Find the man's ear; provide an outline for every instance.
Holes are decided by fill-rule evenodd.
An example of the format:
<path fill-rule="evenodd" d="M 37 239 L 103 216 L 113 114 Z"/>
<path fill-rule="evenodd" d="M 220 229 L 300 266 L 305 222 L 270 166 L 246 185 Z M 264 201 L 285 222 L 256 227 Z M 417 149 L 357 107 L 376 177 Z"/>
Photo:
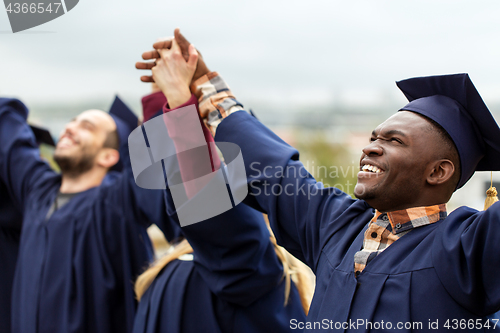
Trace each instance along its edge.
<path fill-rule="evenodd" d="M 455 171 L 455 167 L 452 161 L 446 159 L 442 159 L 434 162 L 429 166 L 429 170 L 427 178 L 427 183 L 431 185 L 441 185 L 449 181 L 453 176 Z"/>
<path fill-rule="evenodd" d="M 120 155 L 118 151 L 118 150 L 111 148 L 102 148 L 100 152 L 98 154 L 96 161 L 99 166 L 106 168 L 110 168 L 114 166 L 119 161 Z"/>

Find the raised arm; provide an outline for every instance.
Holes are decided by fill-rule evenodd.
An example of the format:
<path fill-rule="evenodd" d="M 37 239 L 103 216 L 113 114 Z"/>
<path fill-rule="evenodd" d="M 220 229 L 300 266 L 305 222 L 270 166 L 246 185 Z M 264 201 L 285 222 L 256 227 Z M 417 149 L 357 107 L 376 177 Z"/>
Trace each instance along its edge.
<path fill-rule="evenodd" d="M 269 214 L 271 225 L 280 245 L 305 262 L 314 270 L 325 243 L 332 237 L 342 238 L 349 230 L 349 219 L 345 219 L 345 212 L 349 209 L 352 217 L 365 213 L 367 222 L 373 213 L 364 202 L 353 200 L 350 196 L 335 188 L 325 188 L 310 175 L 299 160 L 299 152 L 287 144 L 256 119 L 245 111 L 241 103 L 236 99 L 223 79 L 216 73 L 210 73 L 194 82 L 195 91 L 199 97 L 200 113 L 207 116 L 208 123 L 216 134 L 216 142 L 231 142 L 237 144 L 242 152 L 250 193 L 247 202 L 253 206 Z M 350 230 L 349 234 L 353 236 L 357 233 Z M 338 219 L 343 213 L 344 219 Z M 359 229 L 363 226 L 355 226 Z"/>
<path fill-rule="evenodd" d="M 247 202 L 269 214 L 271 226 L 280 245 L 284 246 L 287 250 L 310 266 L 314 271 L 318 262 L 322 250 L 329 238 L 341 237 L 349 231 L 351 218 L 338 218 L 342 215 L 354 217 L 360 214 L 366 214 L 367 206 L 364 202 L 353 200 L 350 196 L 335 188 L 325 188 L 310 175 L 300 161 L 298 152 L 284 142 L 256 119 L 245 112 L 235 112 L 223 120 L 217 128 L 216 142 L 231 142 L 237 144 L 242 152 L 250 194 Z M 367 222 L 373 213 L 368 209 Z M 358 229 L 363 226 L 354 226 Z M 349 232 L 353 235 L 358 233 Z"/>
<path fill-rule="evenodd" d="M 166 212 L 163 190 L 159 189 L 150 189 L 139 187 L 136 183 L 132 169 L 130 153 L 128 149 L 128 142 L 120 142 L 121 145 L 127 147 L 127 149 L 120 148 L 120 158 L 123 164 L 123 169 L 120 174 L 114 175 L 115 180 L 104 186 L 103 190 L 108 198 L 110 203 L 118 207 L 122 210 L 125 216 L 145 227 L 155 224 L 162 230 L 168 240 L 172 240 L 180 237 L 180 228 L 170 221 Z M 160 92 L 156 91 L 142 99 L 143 107 L 143 115 L 145 120 L 154 117 L 162 108 L 166 101 L 165 96 Z M 161 182 L 164 177 L 159 177 Z"/>
<path fill-rule="evenodd" d="M 207 220 L 184 227 L 183 233 L 193 248 L 195 255 L 195 262 L 201 275 L 213 292 L 222 299 L 243 306 L 247 306 L 276 288 L 283 276 L 283 271 L 272 244 L 262 214 L 243 204 L 240 204 L 233 208 Z M 182 112 L 186 110 L 181 107 L 190 105 L 197 106 L 196 98 L 189 92 L 189 84 L 194 71 L 192 64 L 195 60 L 184 69 L 174 68 L 174 62 L 187 63 L 180 55 L 178 46 L 174 40 L 172 50 L 161 52 L 168 60 L 168 64 L 157 60 L 158 67 L 153 71 L 155 80 L 165 93 L 172 109 L 165 107 L 164 113 L 177 112 L 175 116 L 165 117 L 166 126 L 178 152 L 177 157 L 188 198 L 193 198 L 198 195 L 202 196 L 209 188 L 202 186 L 193 187 L 187 182 L 197 174 L 196 166 L 206 163 L 211 164 L 210 173 L 219 169 L 220 162 L 215 154 L 182 154 L 186 148 L 200 141 L 193 141 L 193 137 L 202 137 L 209 151 L 213 148 L 213 138 L 197 114 L 194 123 L 183 126 L 183 121 L 192 120 L 184 118 Z M 168 207 L 173 207 L 173 201 L 169 190 L 167 190 L 165 200 Z M 183 85 L 172 77 L 184 78 Z M 194 50 L 190 49 L 191 56 Z M 171 217 L 176 218 L 175 214 Z"/>
<path fill-rule="evenodd" d="M 12 99 L 0 98 L 0 176 L 16 206 L 23 210 L 26 204 L 28 195 L 38 186 L 40 186 L 50 178 L 55 179 L 57 175 L 40 157 L 40 153 L 35 140 L 33 133 L 26 121 L 29 112 L 22 102 L 16 99 Z"/>

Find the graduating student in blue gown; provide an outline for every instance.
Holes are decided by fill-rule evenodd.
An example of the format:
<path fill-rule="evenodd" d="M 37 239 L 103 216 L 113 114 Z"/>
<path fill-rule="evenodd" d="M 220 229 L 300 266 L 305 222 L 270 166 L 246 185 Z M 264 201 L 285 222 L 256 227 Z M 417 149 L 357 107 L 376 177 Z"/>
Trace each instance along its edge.
<path fill-rule="evenodd" d="M 136 288 L 140 301 L 134 326 L 134 333 L 162 332 L 289 332 L 291 319 L 303 321 L 309 304 L 307 294 L 310 283 L 309 276 L 297 265 L 298 261 L 278 247 L 265 224 L 262 214 L 241 203 L 234 208 L 208 220 L 182 228 L 182 236 L 187 239 L 175 244 L 172 252 L 161 258 L 137 280 Z M 144 119 L 148 121 L 158 108 L 166 104 L 166 98 L 160 91 L 143 98 Z M 167 189 L 165 199 L 170 218 L 170 224 L 180 227 L 170 193 Z M 176 143 L 183 144 L 180 139 L 176 137 Z M 192 133 L 186 133 L 188 142 Z M 292 276 L 296 278 L 297 284 L 291 280 Z M 186 170 L 181 170 L 181 174 L 185 175 Z M 213 141 L 208 133 L 206 137 Z"/>
<path fill-rule="evenodd" d="M 131 332 L 136 305 L 133 289 L 133 282 L 147 264 L 151 256 L 150 244 L 143 229 L 153 221 L 161 226 L 166 219 L 162 191 L 146 191 L 135 186 L 127 159 L 120 160 L 118 150 L 128 151 L 120 147 L 137 123 L 130 114 L 110 116 L 102 111 L 94 110 L 83 112 L 67 125 L 55 150 L 55 158 L 62 170 L 61 176 L 54 172 L 40 158 L 33 134 L 26 123 L 28 111 L 20 101 L 13 99 L 0 99 L 0 176 L 13 200 L 19 205 L 23 214 L 22 233 L 12 295 L 12 332 Z M 122 174 L 114 172 L 106 177 L 109 168 L 123 168 Z M 116 99 L 115 109 L 123 109 L 123 103 Z"/>
<path fill-rule="evenodd" d="M 229 141 L 238 144 L 243 152 L 248 175 L 254 191 L 266 183 L 292 188 L 294 196 L 254 195 L 255 204 L 271 216 L 271 223 L 280 243 L 310 266 L 316 273 L 317 286 L 308 320 L 314 322 L 329 319 L 335 324 L 359 320 L 373 323 L 390 322 L 394 327 L 399 323 L 422 323 L 422 331 L 433 331 L 431 324 L 437 322 L 441 331 L 446 324 L 454 325 L 458 321 L 480 324 L 459 329 L 482 331 L 486 323 L 485 316 L 500 309 L 500 283 L 492 266 L 498 267 L 498 236 L 500 232 L 500 205 L 496 204 L 487 211 L 479 212 L 467 207 L 461 207 L 440 221 L 411 231 L 374 258 L 361 273 L 356 274 L 353 266 L 355 254 L 362 248 L 367 224 L 373 217 L 372 205 L 390 213 L 392 204 L 402 205 L 395 210 L 404 209 L 417 200 L 418 184 L 411 180 L 413 170 L 419 170 L 418 163 L 404 163 L 389 159 L 388 149 L 383 145 L 402 144 L 391 141 L 396 134 L 388 134 L 380 140 L 376 136 L 371 145 L 364 149 L 364 159 L 371 158 L 384 167 L 386 182 L 382 177 L 366 180 L 359 178 L 357 195 L 367 200 L 356 200 L 336 189 L 324 189 L 303 168 L 296 150 L 287 145 L 261 124 L 241 111 L 232 115 L 223 121 L 218 129 L 216 140 Z M 414 113 L 405 111 L 392 118 L 392 122 L 384 123 L 392 132 L 401 131 L 412 140 L 402 141 L 406 145 L 417 140 L 408 125 L 420 120 Z M 460 158 L 462 174 L 460 186 L 472 175 L 482 154 L 469 153 L 465 146 Z M 487 148 L 496 164 L 486 165 L 488 169 L 498 168 L 499 145 L 492 141 L 493 148 Z M 416 207 L 440 203 L 448 201 L 427 195 Z M 371 326 L 349 326 L 348 330 L 369 331 Z M 417 105 L 414 110 L 433 110 L 432 100 L 429 105 Z M 271 176 L 277 167 L 285 170 L 283 178 Z M 491 115 L 487 121 L 494 127 L 494 136 L 499 134 Z M 465 131 L 459 129 L 454 136 L 458 142 Z M 409 157 L 426 161 L 426 155 L 414 155 Z M 397 195 L 410 201 L 398 204 Z M 442 117 L 452 124 L 454 115 Z M 398 331 L 411 331 L 412 325 Z M 402 110 L 413 109 L 412 104 Z M 267 173 L 264 166 L 272 166 Z M 416 84 L 425 86 L 425 80 Z M 466 136 L 462 140 L 474 141 Z M 248 145 L 251 136 L 253 146 Z M 479 148 L 474 144 L 472 151 Z M 269 149 L 255 149 L 256 146 Z"/>
<path fill-rule="evenodd" d="M 250 195 L 247 202 L 269 214 L 271 225 L 279 243 L 308 265 L 316 273 L 316 289 L 307 320 L 302 326 L 308 331 L 366 331 L 431 332 L 455 329 L 463 331 L 484 331 L 495 324 L 486 320 L 486 316 L 500 309 L 500 241 L 500 204 L 496 203 L 485 212 L 462 206 L 448 215 L 442 210 L 454 191 L 464 185 L 475 171 L 500 170 L 500 130 L 466 73 L 409 79 L 397 83 L 411 102 L 373 131 L 370 144 L 363 149 L 355 193 L 357 201 L 336 188 L 325 188 L 310 175 L 299 160 L 299 154 L 253 117 L 214 95 L 223 92 L 228 95 L 227 88 L 220 79 L 212 83 L 213 75 L 206 80 L 211 82 L 210 98 L 201 95 L 200 114 L 207 115 L 202 105 L 206 99 L 216 106 L 215 117 L 207 116 L 217 130 L 216 141 L 235 143 L 241 148 L 248 178 Z M 153 70 L 153 75 L 178 76 L 190 62 L 174 70 L 167 63 L 176 64 L 165 56 Z M 391 243 L 380 244 L 363 260 L 358 261 L 382 235 L 376 232 L 365 232 L 382 222 L 386 241 L 392 237 Z M 274 195 L 269 189 L 274 187 L 283 190 L 282 195 Z M 202 84 L 194 88 L 203 93 L 209 90 Z M 434 214 L 426 214 L 436 208 L 440 209 Z M 392 225 L 391 221 L 405 222 Z"/>
<path fill-rule="evenodd" d="M 306 316 L 296 284 L 292 281 L 287 292 L 287 281 L 283 272 L 283 264 L 278 258 L 261 213 L 254 210 L 240 202 L 238 206 L 216 217 L 182 228 L 183 233 L 188 240 L 176 245 L 174 252 L 163 258 L 140 278 L 138 282 L 147 284 L 147 289 L 144 293 L 144 284 L 140 288 L 141 296 L 134 326 L 133 333 L 163 332 L 289 332 L 291 320 L 304 321 Z M 308 277 L 302 276 L 305 284 Z"/>

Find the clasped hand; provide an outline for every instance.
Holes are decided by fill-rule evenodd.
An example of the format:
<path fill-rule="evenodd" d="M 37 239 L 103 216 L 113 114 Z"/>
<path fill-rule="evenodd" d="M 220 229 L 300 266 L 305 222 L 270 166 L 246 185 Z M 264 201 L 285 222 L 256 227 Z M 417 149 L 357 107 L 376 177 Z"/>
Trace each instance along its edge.
<path fill-rule="evenodd" d="M 154 50 L 143 53 L 142 58 L 145 60 L 156 60 L 153 62 L 136 62 L 136 69 L 152 70 L 152 76 L 142 76 L 140 81 L 147 82 L 155 82 L 156 84 L 166 96 L 171 109 L 175 108 L 183 104 L 189 100 L 191 93 L 189 88 L 191 83 L 209 72 L 209 71 L 202 58 L 193 45 L 188 42 L 180 33 L 179 28 L 174 31 L 175 36 L 174 38 L 157 42 L 153 44 Z"/>

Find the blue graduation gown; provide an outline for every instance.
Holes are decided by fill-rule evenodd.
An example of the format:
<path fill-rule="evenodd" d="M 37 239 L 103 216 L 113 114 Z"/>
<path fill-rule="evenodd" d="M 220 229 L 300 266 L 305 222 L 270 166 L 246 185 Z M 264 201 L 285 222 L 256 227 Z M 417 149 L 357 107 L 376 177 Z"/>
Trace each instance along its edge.
<path fill-rule="evenodd" d="M 162 192 L 139 189 L 134 183 L 130 168 L 126 168 L 122 175 L 114 174 L 113 179 L 104 181 L 102 185 L 77 194 L 46 221 L 46 215 L 60 188 L 61 177 L 39 158 L 39 152 L 32 133 L 26 123 L 27 109 L 20 101 L 12 99 L 0 99 L 0 177 L 5 183 L 15 202 L 19 203 L 24 215 L 20 245 L 12 296 L 12 332 L 62 332 L 129 332 L 132 328 L 136 305 L 133 289 L 133 282 L 150 260 L 149 241 L 145 236 L 144 228 L 152 222 L 161 224 L 166 220 Z"/>
<path fill-rule="evenodd" d="M 306 331 L 354 331 L 358 332 L 383 330 L 382 321 L 394 330 L 402 323 L 397 332 L 436 332 L 432 325 L 437 322 L 439 331 L 444 331 L 447 322 L 453 329 L 454 320 L 466 322 L 466 327 L 458 326 L 462 331 L 484 331 L 485 316 L 500 309 L 500 241 L 500 203 L 496 204 L 483 213 L 463 206 L 451 213 L 445 220 L 415 229 L 390 246 L 369 263 L 357 279 L 354 275 L 354 255 L 362 246 L 364 233 L 374 211 L 366 202 L 354 199 L 337 189 L 325 189 L 308 174 L 299 160 L 298 152 L 284 142 L 254 118 L 244 112 L 237 112 L 222 121 L 217 130 L 216 141 L 236 143 L 242 150 L 251 194 L 247 199 L 248 203 L 269 214 L 271 224 L 279 243 L 306 263 L 315 272 L 317 285 L 308 318 L 309 326 L 305 322 Z M 420 330 L 410 328 L 407 323 L 422 325 Z M 362 324 L 353 327 L 352 322 Z"/>
<path fill-rule="evenodd" d="M 161 228 L 164 235 L 168 243 L 174 243 L 184 238 L 182 231 L 182 229 L 178 223 L 169 219 L 168 223 L 163 223 Z M 147 115 L 146 112 L 143 112 L 143 116 L 145 121 L 147 121 L 163 114 L 163 109 L 160 109 L 152 116 Z M 169 161 L 163 163 L 176 163 L 176 160 L 170 158 Z M 150 147 L 148 140 L 146 136 L 145 141 L 147 147 Z M 170 207 L 174 207 L 173 202 L 170 198 Z M 174 210 L 170 209 L 172 213 L 172 215 Z M 144 109 L 144 104 L 143 107 Z"/>
<path fill-rule="evenodd" d="M 22 221 L 22 215 L 20 211 L 12 200 L 4 183 L 0 181 L 0 333 L 11 333 L 11 327 L 10 323 L 11 317 L 11 298 L 12 286 L 18 252 Z"/>
<path fill-rule="evenodd" d="M 163 269 L 143 296 L 139 304 L 133 333 L 174 332 L 289 332 L 291 319 L 305 320 L 305 316 L 297 289 L 292 282 L 288 305 L 284 307 L 285 293 L 282 266 L 277 258 L 261 213 L 254 210 L 243 204 L 210 219 L 182 228 L 184 234 L 194 249 L 194 261 L 174 260 Z M 166 207 L 173 207 L 171 203 Z"/>

